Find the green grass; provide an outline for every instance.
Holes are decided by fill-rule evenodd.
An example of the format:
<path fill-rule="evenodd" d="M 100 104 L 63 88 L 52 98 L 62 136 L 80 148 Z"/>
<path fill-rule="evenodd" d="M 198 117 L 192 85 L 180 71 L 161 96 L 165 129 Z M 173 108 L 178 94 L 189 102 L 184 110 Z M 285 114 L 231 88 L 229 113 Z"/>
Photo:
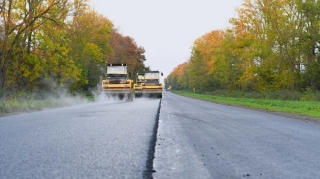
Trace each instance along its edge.
<path fill-rule="evenodd" d="M 25 112 L 41 110 L 47 108 L 57 107 L 67 105 L 58 100 L 19 100 L 15 99 L 5 100 L 2 99 L 0 102 L 0 116 L 6 114 L 14 113 Z"/>
<path fill-rule="evenodd" d="M 74 98 L 70 96 L 68 97 L 63 97 L 39 99 L 36 98 L 35 95 L 29 94 L 25 94 L 21 96 L 15 95 L 11 95 L 7 97 L 4 97 L 0 98 L 0 116 L 10 114 L 23 112 L 36 111 L 48 108 L 62 107 L 67 106 L 73 105 L 85 102 L 90 102 L 94 101 L 94 97 L 92 96 Z"/>
<path fill-rule="evenodd" d="M 277 112 L 281 112 L 306 116 L 318 118 L 320 118 L 320 102 L 318 101 L 307 101 L 279 100 L 257 99 L 250 98 L 230 97 L 215 96 L 213 95 L 200 94 L 189 92 L 179 91 L 175 91 L 173 92 L 184 96 L 186 96 L 201 99 L 224 104 L 243 106 L 255 109 L 259 109 Z"/>

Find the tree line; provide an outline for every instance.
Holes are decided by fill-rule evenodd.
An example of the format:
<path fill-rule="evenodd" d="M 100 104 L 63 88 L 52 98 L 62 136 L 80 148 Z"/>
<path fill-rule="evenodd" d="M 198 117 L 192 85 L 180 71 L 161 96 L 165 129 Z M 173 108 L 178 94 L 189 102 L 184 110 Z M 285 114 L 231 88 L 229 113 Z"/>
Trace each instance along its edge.
<path fill-rule="evenodd" d="M 298 91 L 309 90 L 320 90 L 320 1 L 316 0 L 244 0 L 241 6 L 236 9 L 237 13 L 237 17 L 230 19 L 231 28 L 223 30 L 214 30 L 196 39 L 193 44 L 191 55 L 188 61 L 177 66 L 165 80 L 166 86 L 171 86 L 175 89 L 180 90 L 192 90 L 203 91 L 226 90 L 257 91 L 288 90 Z"/>
<path fill-rule="evenodd" d="M 127 63 L 131 74 L 135 74 L 137 72 L 147 68 L 144 64 L 145 58 L 145 51 L 143 47 L 137 45 L 132 37 L 122 35 L 109 19 L 94 11 L 88 4 L 88 0 L 3 0 L 0 5 L 0 90 L 45 90 L 54 87 L 64 87 L 72 91 L 87 91 L 92 88 L 96 87 L 105 72 L 105 63 Z"/>

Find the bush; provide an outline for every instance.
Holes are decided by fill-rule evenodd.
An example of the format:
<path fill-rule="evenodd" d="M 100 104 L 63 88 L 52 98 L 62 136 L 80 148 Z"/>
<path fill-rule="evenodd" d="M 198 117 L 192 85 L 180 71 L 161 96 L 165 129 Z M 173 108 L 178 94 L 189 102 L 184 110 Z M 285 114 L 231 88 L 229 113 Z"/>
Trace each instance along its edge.
<path fill-rule="evenodd" d="M 7 104 L 5 99 L 4 98 L 0 98 L 0 114 L 3 113 L 7 113 L 8 112 L 7 108 Z"/>
<path fill-rule="evenodd" d="M 312 89 L 308 88 L 303 92 L 303 95 L 301 99 L 300 100 L 306 101 L 315 100 L 316 98 L 316 94 Z"/>

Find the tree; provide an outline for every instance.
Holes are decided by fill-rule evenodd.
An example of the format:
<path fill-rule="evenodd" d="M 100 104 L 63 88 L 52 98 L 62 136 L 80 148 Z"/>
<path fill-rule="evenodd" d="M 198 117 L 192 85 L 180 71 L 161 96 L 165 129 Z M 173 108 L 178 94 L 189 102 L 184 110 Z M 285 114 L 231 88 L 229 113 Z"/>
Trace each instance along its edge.
<path fill-rule="evenodd" d="M 319 82 L 320 74 L 320 36 L 319 32 L 320 26 L 320 2 L 316 0 L 296 0 L 296 9 L 299 19 L 297 19 L 298 23 L 299 30 L 298 41 L 299 45 L 297 47 L 299 51 L 299 57 L 298 59 L 300 63 L 298 65 L 301 78 L 301 87 L 311 87 L 309 88 L 320 90 L 320 80 Z"/>
<path fill-rule="evenodd" d="M 190 80 L 189 84 L 192 88 L 196 88 L 201 91 L 207 91 L 212 90 L 218 87 L 218 82 L 215 77 L 215 72 L 217 69 L 218 56 L 219 56 L 221 48 L 221 40 L 223 39 L 224 33 L 222 30 L 215 30 L 206 34 L 195 40 L 194 42 L 190 59 L 190 64 L 188 73 L 190 78 L 188 79 Z"/>
<path fill-rule="evenodd" d="M 20 0 L 6 0 L 2 1 L 2 5 L 0 9 L 0 13 L 3 37 L 2 37 L 0 45 L 0 57 L 1 61 L 0 66 L 0 91 L 4 88 L 6 83 L 8 71 L 8 67 L 11 65 L 18 65 L 22 63 L 21 60 L 23 59 L 24 51 L 26 51 L 30 58 L 34 59 L 34 55 L 31 55 L 31 50 L 33 50 L 32 43 L 36 43 L 32 39 L 37 29 L 44 25 L 45 21 L 57 22 L 61 19 L 64 19 L 66 10 L 68 7 L 68 0 L 51 0 L 47 1 L 31 0 L 24 1 Z M 60 7 L 59 11 L 54 10 L 56 7 Z"/>
<path fill-rule="evenodd" d="M 110 44 L 113 50 L 113 52 L 108 58 L 108 63 L 123 63 L 128 65 L 128 71 L 132 76 L 136 76 L 134 75 L 139 72 L 147 71 L 150 69 L 147 67 L 145 67 L 144 63 L 146 60 L 146 58 L 144 54 L 146 50 L 142 47 L 137 45 L 133 38 L 128 36 L 124 36 L 117 31 L 117 29 L 113 29 Z M 134 81 L 136 80 L 133 77 Z"/>
<path fill-rule="evenodd" d="M 245 0 L 243 7 L 238 10 L 238 18 L 230 20 L 234 24 L 234 29 L 237 35 L 244 34 L 246 35 L 244 37 L 251 41 L 250 46 L 247 46 L 248 51 L 251 55 L 247 56 L 253 61 L 251 63 L 249 59 L 245 60 L 250 63 L 253 68 L 250 68 L 251 80 L 253 74 L 255 81 L 255 88 L 258 90 L 274 89 L 273 90 L 288 88 L 294 89 L 295 83 L 296 62 L 298 57 L 297 50 L 297 15 L 295 11 L 295 3 L 291 0 L 274 0 L 270 1 L 262 0 L 255 0 L 254 2 L 250 0 Z M 246 81 L 244 75 L 242 78 L 243 82 Z M 246 74 L 249 72 L 247 69 Z"/>
<path fill-rule="evenodd" d="M 97 13 L 93 11 L 86 9 L 85 4 L 81 5 L 82 4 L 78 1 L 76 5 L 77 8 L 74 14 L 72 22 L 69 23 L 68 35 L 70 39 L 71 43 L 70 42 L 71 49 L 69 55 L 75 62 L 77 66 L 81 71 L 79 80 L 72 84 L 71 90 L 81 89 L 86 91 L 90 88 L 94 88 L 100 80 L 102 75 L 105 62 L 108 57 L 112 52 L 112 48 L 109 43 L 111 37 L 113 24 L 108 19 Z"/>
<path fill-rule="evenodd" d="M 189 82 L 189 78 L 188 71 L 190 63 L 188 62 L 184 62 L 186 63 L 181 64 L 174 68 L 174 70 L 169 74 L 165 80 L 165 86 L 170 87 L 168 86 L 172 86 L 172 89 L 177 90 L 188 90 L 190 89 Z"/>

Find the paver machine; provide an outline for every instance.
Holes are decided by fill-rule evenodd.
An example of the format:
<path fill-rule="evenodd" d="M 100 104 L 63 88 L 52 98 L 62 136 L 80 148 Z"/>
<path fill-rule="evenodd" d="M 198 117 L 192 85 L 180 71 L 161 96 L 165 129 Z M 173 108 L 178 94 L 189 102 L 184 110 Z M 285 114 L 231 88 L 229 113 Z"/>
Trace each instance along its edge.
<path fill-rule="evenodd" d="M 125 64 L 107 64 L 106 80 L 102 80 L 102 91 L 106 93 L 108 96 L 112 96 L 119 97 L 119 99 L 123 99 L 132 100 L 133 98 L 133 80 L 129 79 L 130 78 L 130 74 L 128 74 L 127 69 L 127 65 Z"/>

